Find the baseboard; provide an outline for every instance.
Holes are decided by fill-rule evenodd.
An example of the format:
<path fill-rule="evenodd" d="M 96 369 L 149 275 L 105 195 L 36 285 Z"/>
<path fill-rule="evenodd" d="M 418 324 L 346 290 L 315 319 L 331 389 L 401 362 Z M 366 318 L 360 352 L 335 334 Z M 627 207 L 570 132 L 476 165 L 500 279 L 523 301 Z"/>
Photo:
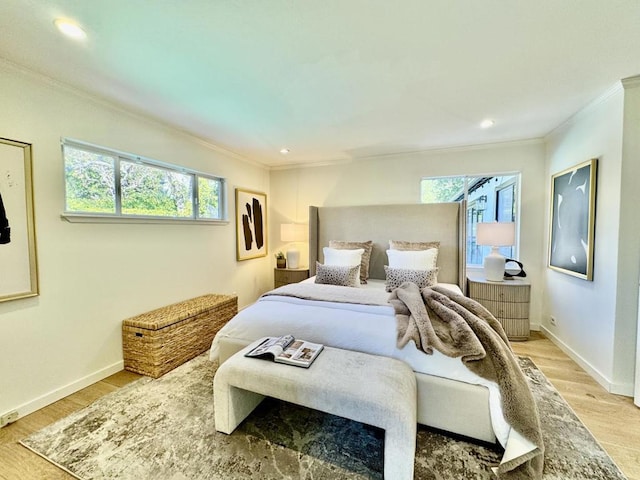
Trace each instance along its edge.
<path fill-rule="evenodd" d="M 548 338 L 573 360 L 601 385 L 607 392 L 615 394 L 633 397 L 634 393 L 634 386 L 631 384 L 614 383 L 594 367 L 586 360 L 561 340 L 547 328 L 541 324 L 540 329 L 544 335 Z"/>
<path fill-rule="evenodd" d="M 90 374 L 82 378 L 45 394 L 21 405 L 13 409 L 18 411 L 18 418 L 23 417 L 66 397 L 80 390 L 124 369 L 124 361 L 121 360 L 113 364 Z"/>

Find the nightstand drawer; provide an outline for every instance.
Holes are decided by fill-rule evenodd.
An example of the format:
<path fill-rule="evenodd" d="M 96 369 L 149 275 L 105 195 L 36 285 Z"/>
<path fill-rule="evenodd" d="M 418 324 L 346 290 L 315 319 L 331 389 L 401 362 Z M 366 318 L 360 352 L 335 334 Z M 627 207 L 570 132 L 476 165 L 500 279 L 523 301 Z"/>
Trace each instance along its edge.
<path fill-rule="evenodd" d="M 500 302 L 496 301 L 481 299 L 475 299 L 485 307 L 497 318 L 502 319 L 506 318 L 517 319 L 529 319 L 529 303 Z"/>
<path fill-rule="evenodd" d="M 530 334 L 530 323 L 528 318 L 524 319 L 502 318 L 498 318 L 498 320 L 503 327 L 508 336 L 509 339 L 513 341 L 523 341 L 528 339 Z"/>
<path fill-rule="evenodd" d="M 309 269 L 280 269 L 276 268 L 274 271 L 274 283 L 276 288 L 280 286 L 286 285 L 292 283 L 296 283 L 306 279 L 309 277 Z"/>
<path fill-rule="evenodd" d="M 521 285 L 509 284 L 505 282 L 493 284 L 489 283 L 483 283 L 469 282 L 469 296 L 477 300 L 482 299 L 503 302 L 509 302 L 516 303 L 529 302 L 530 292 L 530 285 Z"/>

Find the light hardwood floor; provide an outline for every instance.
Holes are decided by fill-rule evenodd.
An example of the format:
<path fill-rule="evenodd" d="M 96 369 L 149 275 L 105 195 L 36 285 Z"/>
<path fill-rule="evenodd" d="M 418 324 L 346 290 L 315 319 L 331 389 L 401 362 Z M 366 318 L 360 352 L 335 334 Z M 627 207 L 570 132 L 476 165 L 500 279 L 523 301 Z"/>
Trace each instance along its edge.
<path fill-rule="evenodd" d="M 609 394 L 557 347 L 538 332 L 532 332 L 532 338 L 526 342 L 514 342 L 513 347 L 516 354 L 529 356 L 550 380 L 630 480 L 640 480 L 640 409 L 634 406 L 631 398 Z M 136 379 L 139 375 L 123 371 L 78 392 L 19 420 L 0 430 L 0 480 L 65 480 L 74 478 L 28 450 L 17 443 L 21 439 L 51 423 L 87 405 L 103 395 L 115 390 Z"/>

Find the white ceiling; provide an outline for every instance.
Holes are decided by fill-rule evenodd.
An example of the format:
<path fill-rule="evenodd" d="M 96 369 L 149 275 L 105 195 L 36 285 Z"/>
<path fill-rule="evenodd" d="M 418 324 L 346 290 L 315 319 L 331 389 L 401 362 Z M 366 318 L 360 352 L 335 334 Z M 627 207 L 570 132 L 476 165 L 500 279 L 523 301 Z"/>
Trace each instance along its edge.
<path fill-rule="evenodd" d="M 1 0 L 0 5 L 0 57 L 178 127 L 241 156 L 271 166 L 332 161 L 444 147 L 480 144 L 542 137 L 616 84 L 620 79 L 640 74 L 640 0 L 108 0 Z M 52 23 L 56 17 L 69 17 L 81 24 L 89 36 L 83 43 L 61 36 Z M 495 119 L 495 127 L 482 130 L 478 124 L 485 118 Z M 286 157 L 278 152 L 285 146 L 292 150 Z"/>

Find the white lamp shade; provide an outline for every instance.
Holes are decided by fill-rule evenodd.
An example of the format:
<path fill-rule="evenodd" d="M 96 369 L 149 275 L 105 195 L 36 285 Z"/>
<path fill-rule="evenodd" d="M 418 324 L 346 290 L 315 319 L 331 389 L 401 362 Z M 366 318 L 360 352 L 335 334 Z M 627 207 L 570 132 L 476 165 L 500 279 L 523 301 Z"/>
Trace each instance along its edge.
<path fill-rule="evenodd" d="M 476 245 L 488 245 L 492 247 L 490 254 L 485 256 L 483 264 L 485 277 L 488 281 L 501 282 L 504 280 L 505 265 L 505 257 L 498 251 L 498 247 L 515 245 L 515 223 L 511 222 L 500 223 L 495 222 L 491 223 L 481 223 L 477 224 L 477 228 Z"/>
<path fill-rule="evenodd" d="M 476 245 L 500 246 L 511 246 L 515 244 L 515 223 L 511 222 L 506 222 L 500 223 L 495 222 L 491 223 L 478 223 L 477 228 Z"/>
<path fill-rule="evenodd" d="M 307 231 L 307 227 L 305 224 L 288 223 L 284 224 L 281 224 L 281 240 L 284 242 L 297 242 L 304 241 L 306 237 Z"/>
<path fill-rule="evenodd" d="M 284 242 L 301 242 L 306 239 L 307 231 L 307 225 L 304 224 L 288 223 L 286 224 L 281 224 L 281 240 Z M 290 245 L 286 253 L 287 261 L 287 267 L 291 269 L 297 269 L 300 265 L 300 252 L 294 245 Z"/>

